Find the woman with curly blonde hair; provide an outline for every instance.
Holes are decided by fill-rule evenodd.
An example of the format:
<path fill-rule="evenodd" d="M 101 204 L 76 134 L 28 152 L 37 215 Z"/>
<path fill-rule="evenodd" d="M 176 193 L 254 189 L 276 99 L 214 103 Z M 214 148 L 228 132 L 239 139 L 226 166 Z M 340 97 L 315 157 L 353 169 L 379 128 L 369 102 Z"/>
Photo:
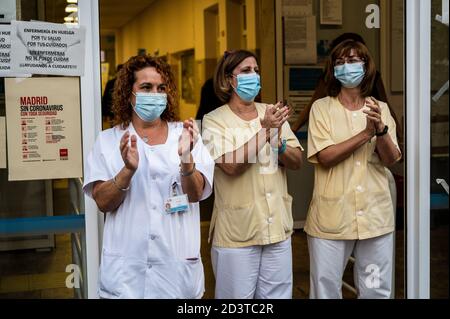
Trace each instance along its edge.
<path fill-rule="evenodd" d="M 101 298 L 200 298 L 204 291 L 204 276 L 200 253 L 200 234 L 199 201 L 207 198 L 211 193 L 214 164 L 198 133 L 198 129 L 193 119 L 177 122 L 177 92 L 173 75 L 168 64 L 163 59 L 147 56 L 136 56 L 129 59 L 118 74 L 113 93 L 113 112 L 116 125 L 112 128 L 101 132 L 87 160 L 83 188 L 85 193 L 94 199 L 100 210 L 106 214 L 98 293 Z"/>

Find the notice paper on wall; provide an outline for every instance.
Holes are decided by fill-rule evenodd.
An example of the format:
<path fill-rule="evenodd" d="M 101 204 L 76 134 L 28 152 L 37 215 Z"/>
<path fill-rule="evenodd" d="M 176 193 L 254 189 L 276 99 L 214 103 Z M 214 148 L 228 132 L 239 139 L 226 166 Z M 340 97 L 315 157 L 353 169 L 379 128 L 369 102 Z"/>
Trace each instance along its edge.
<path fill-rule="evenodd" d="M 10 35 L 11 31 L 11 25 L 0 25 L 0 77 L 31 77 L 31 74 L 18 74 L 11 72 L 11 39 Z"/>
<path fill-rule="evenodd" d="M 343 25 L 343 15 L 342 0 L 320 0 L 320 24 L 325 25 Z"/>
<path fill-rule="evenodd" d="M 5 121 L 5 117 L 0 117 L 0 169 L 5 168 L 7 167 L 6 162 L 6 132 Z"/>
<path fill-rule="evenodd" d="M 1 0 L 0 11 L 0 23 L 8 23 L 12 20 L 16 20 L 16 0 Z"/>
<path fill-rule="evenodd" d="M 2 77 L 10 72 L 10 53 L 11 49 L 10 32 L 10 26 L 8 25 L 0 25 L 0 77 Z"/>
<path fill-rule="evenodd" d="M 313 0 L 283 0 L 283 16 L 287 17 L 288 16 L 300 17 L 301 16 L 309 16 L 313 15 Z"/>
<path fill-rule="evenodd" d="M 316 16 L 307 16 L 305 17 L 285 17 L 284 21 L 285 25 L 284 27 L 285 51 L 285 64 L 317 64 L 316 24 Z"/>
<path fill-rule="evenodd" d="M 38 78 L 18 79 L 5 79 L 5 86 L 7 130 L 7 144 L 9 181 L 25 180 L 71 178 L 82 177 L 82 158 L 79 79 L 72 77 L 55 77 L 49 78 L 42 77 Z"/>
<path fill-rule="evenodd" d="M 72 28 L 62 24 L 39 22 L 33 22 L 11 21 L 11 71 L 18 73 L 23 73 L 74 76 L 82 76 L 84 73 L 85 39 L 85 27 Z"/>

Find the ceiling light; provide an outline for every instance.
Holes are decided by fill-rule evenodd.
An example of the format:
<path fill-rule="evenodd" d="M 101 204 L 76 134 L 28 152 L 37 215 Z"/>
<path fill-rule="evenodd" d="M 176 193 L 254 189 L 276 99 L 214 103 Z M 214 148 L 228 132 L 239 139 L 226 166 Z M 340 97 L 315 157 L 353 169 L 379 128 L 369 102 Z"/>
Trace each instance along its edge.
<path fill-rule="evenodd" d="M 66 12 L 77 12 L 78 10 L 78 9 L 77 5 L 73 4 L 70 4 L 66 6 L 65 11 Z"/>
<path fill-rule="evenodd" d="M 67 0 L 67 3 L 70 3 L 77 4 L 77 0 Z"/>

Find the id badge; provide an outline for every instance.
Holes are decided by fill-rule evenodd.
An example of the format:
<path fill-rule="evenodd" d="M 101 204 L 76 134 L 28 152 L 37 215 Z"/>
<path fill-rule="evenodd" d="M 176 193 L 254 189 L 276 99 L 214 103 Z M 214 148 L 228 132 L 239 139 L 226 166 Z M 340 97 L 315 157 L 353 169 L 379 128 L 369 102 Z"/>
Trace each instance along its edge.
<path fill-rule="evenodd" d="M 167 199 L 165 205 L 165 207 L 166 213 L 170 214 L 177 213 L 182 213 L 187 212 L 189 207 L 188 197 L 186 194 L 182 194 L 184 195 L 173 196 Z"/>

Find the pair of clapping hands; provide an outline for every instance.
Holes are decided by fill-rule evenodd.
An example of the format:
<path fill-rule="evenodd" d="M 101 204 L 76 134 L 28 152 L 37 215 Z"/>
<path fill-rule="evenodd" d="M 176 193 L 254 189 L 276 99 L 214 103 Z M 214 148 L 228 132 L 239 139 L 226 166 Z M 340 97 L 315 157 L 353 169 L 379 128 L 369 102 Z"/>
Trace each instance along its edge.
<path fill-rule="evenodd" d="M 189 156 L 197 141 L 198 140 L 199 132 L 198 126 L 193 118 L 188 119 L 183 122 L 183 129 L 178 141 L 178 155 L 185 158 Z M 137 135 L 130 135 L 129 131 L 126 131 L 122 137 L 120 143 L 120 151 L 126 168 L 134 172 L 138 167 L 139 163 L 139 153 L 137 147 Z"/>
<path fill-rule="evenodd" d="M 283 105 L 283 102 L 280 101 L 274 105 L 270 103 L 266 108 L 264 118 L 260 120 L 261 122 L 261 126 L 266 129 L 275 128 L 281 129 L 282 125 L 288 120 L 292 113 L 292 109 L 287 105 Z"/>
<path fill-rule="evenodd" d="M 362 110 L 367 116 L 366 130 L 370 132 L 371 135 L 382 132 L 385 126 L 381 118 L 381 108 L 378 102 L 375 98 L 371 97 L 366 97 L 365 102 L 366 109 Z"/>
<path fill-rule="evenodd" d="M 289 119 L 293 112 L 292 108 L 280 101 L 274 105 L 270 103 L 266 108 L 264 118 L 260 120 L 262 127 L 269 131 L 268 139 L 277 133 L 278 135 L 278 141 L 281 137 L 281 133 L 283 124 Z"/>

